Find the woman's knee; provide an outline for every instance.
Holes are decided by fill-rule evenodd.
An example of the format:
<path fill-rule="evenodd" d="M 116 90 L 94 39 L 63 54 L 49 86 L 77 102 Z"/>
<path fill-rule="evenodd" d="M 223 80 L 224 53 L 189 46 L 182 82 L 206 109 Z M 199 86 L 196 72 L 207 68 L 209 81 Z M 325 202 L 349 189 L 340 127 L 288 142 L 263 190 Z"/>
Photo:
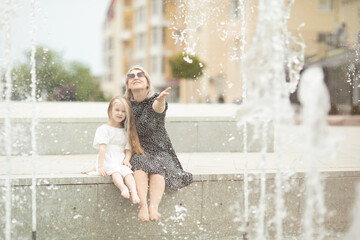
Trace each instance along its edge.
<path fill-rule="evenodd" d="M 150 181 L 164 181 L 164 176 L 160 174 L 150 174 Z"/>
<path fill-rule="evenodd" d="M 148 174 L 142 170 L 135 170 L 134 173 L 135 176 L 140 176 L 138 177 L 144 176 L 145 177 L 146 176 L 147 178 Z"/>

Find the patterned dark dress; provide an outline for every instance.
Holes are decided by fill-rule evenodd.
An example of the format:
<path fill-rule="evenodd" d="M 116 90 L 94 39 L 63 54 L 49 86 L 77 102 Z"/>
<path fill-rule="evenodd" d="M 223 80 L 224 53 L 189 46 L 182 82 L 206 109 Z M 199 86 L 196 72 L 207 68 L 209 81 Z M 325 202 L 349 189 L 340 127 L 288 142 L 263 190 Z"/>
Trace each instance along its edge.
<path fill-rule="evenodd" d="M 165 120 L 166 112 L 168 105 L 166 102 L 166 107 L 164 112 L 159 114 L 153 110 L 152 105 L 156 98 L 159 94 L 155 93 L 153 97 L 146 99 L 141 102 L 137 102 L 133 101 L 131 102 L 134 114 L 136 127 L 141 145 L 144 150 L 146 155 L 133 155 L 130 161 L 133 171 L 138 170 L 142 170 L 148 173 L 164 175 L 166 185 L 175 190 L 179 189 L 192 183 L 192 174 L 184 171 L 180 163 L 174 150 L 165 128 Z"/>

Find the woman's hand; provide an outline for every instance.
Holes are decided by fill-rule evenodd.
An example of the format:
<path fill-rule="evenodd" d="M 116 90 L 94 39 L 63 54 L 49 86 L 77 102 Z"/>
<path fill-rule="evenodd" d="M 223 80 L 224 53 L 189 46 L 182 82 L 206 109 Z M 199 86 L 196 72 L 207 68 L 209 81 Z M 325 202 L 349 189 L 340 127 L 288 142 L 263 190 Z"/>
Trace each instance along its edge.
<path fill-rule="evenodd" d="M 131 170 L 132 167 L 130 163 L 128 162 L 130 161 L 124 160 L 122 163 L 122 165 L 124 165 L 130 168 Z"/>
<path fill-rule="evenodd" d="M 170 86 L 163 91 L 161 92 L 154 102 L 152 106 L 155 112 L 159 113 L 163 113 L 165 109 L 166 106 L 165 101 L 165 96 L 169 95 L 169 92 L 168 92 L 171 88 Z"/>
<path fill-rule="evenodd" d="M 169 87 L 167 88 L 159 94 L 159 95 L 156 99 L 159 101 L 161 101 L 165 99 L 165 96 L 169 95 L 170 93 L 167 91 L 171 90 L 171 87 Z"/>
<path fill-rule="evenodd" d="M 104 176 L 104 177 L 108 176 L 107 172 L 106 171 L 103 167 L 99 167 L 98 170 L 98 171 L 100 175 L 100 176 Z"/>

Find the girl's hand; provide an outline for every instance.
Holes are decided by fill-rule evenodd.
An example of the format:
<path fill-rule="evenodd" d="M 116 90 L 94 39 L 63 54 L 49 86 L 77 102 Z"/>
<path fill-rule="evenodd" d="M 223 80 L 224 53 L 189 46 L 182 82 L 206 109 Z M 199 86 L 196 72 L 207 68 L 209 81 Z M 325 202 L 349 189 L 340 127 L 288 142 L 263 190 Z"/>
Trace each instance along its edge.
<path fill-rule="evenodd" d="M 171 87 L 169 87 L 167 88 L 159 94 L 160 95 L 156 98 L 159 102 L 160 101 L 165 98 L 166 95 L 169 95 L 169 92 L 167 91 L 171 90 Z"/>
<path fill-rule="evenodd" d="M 98 171 L 100 175 L 100 176 L 104 176 L 104 177 L 108 176 L 107 172 L 106 171 L 103 167 L 99 167 L 98 170 Z"/>
<path fill-rule="evenodd" d="M 130 168 L 131 170 L 132 167 L 130 163 L 129 162 L 129 161 L 124 160 L 122 163 L 122 165 L 124 165 Z"/>

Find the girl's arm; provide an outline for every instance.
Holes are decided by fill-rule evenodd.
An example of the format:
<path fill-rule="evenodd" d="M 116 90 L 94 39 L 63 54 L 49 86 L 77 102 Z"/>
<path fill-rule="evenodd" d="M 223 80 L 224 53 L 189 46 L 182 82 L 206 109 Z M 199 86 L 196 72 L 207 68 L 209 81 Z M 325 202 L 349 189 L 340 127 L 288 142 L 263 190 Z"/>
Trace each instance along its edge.
<path fill-rule="evenodd" d="M 165 104 L 165 96 L 170 94 L 168 92 L 171 88 L 172 87 L 168 87 L 168 88 L 161 92 L 157 98 L 154 102 L 152 106 L 155 112 L 159 113 L 163 113 L 165 109 L 166 105 Z"/>
<path fill-rule="evenodd" d="M 106 175 L 107 177 L 107 173 L 105 169 L 104 168 L 104 161 L 106 150 L 106 144 L 101 144 L 99 145 L 98 162 L 98 171 L 100 175 L 105 177 Z"/>
<path fill-rule="evenodd" d="M 132 154 L 131 150 L 125 149 L 125 157 L 122 163 L 124 165 L 130 168 L 131 168 L 130 160 L 132 155 Z"/>

